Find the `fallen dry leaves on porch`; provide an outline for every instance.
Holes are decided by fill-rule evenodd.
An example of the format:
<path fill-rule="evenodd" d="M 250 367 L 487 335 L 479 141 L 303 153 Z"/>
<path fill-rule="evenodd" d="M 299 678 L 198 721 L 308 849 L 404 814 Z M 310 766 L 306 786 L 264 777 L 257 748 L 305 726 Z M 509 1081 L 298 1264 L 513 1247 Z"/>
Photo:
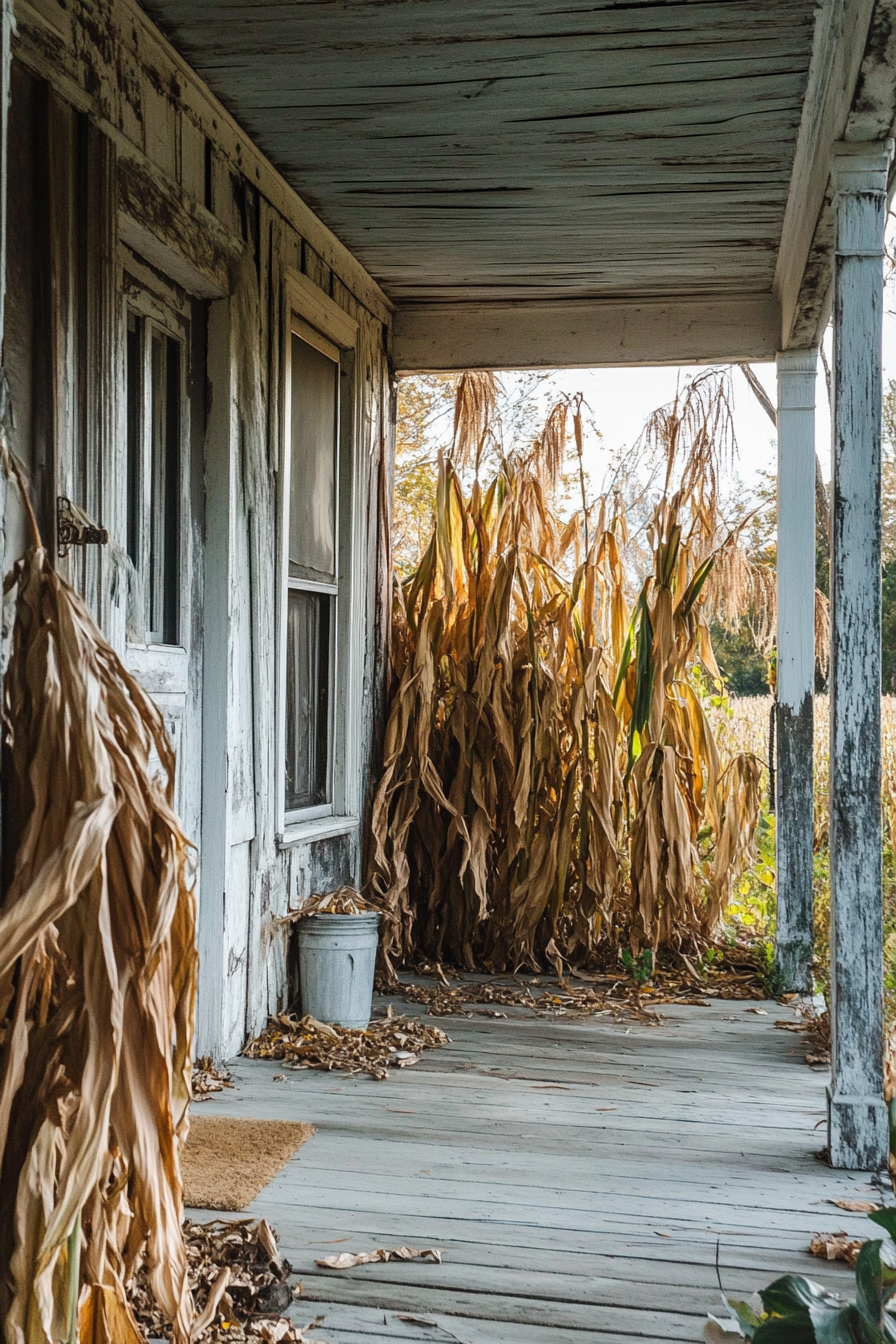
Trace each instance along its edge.
<path fill-rule="evenodd" d="M 316 1321 L 303 1329 L 281 1315 L 296 1296 L 288 1283 L 291 1265 L 279 1257 L 274 1233 L 265 1220 L 237 1219 L 199 1223 L 187 1221 L 183 1227 L 187 1256 L 188 1283 L 201 1314 L 192 1338 L 202 1344 L 240 1344 L 244 1341 L 262 1341 L 267 1344 L 326 1344 L 321 1340 L 312 1340 L 304 1331 L 315 1327 Z M 141 1268 L 128 1285 L 130 1305 L 146 1337 L 169 1339 L 172 1330 L 154 1303 L 145 1268 Z"/>
<path fill-rule="evenodd" d="M 450 1038 L 440 1029 L 403 1016 L 392 1016 L 374 1021 L 364 1030 L 346 1028 L 320 1022 L 309 1015 L 301 1018 L 290 1014 L 282 1014 L 271 1018 L 262 1034 L 247 1045 L 243 1052 L 247 1057 L 282 1060 L 293 1068 L 310 1068 L 354 1074 L 367 1073 L 378 1080 L 386 1079 L 389 1068 L 400 1068 L 416 1062 L 419 1051 L 444 1046 Z"/>
<path fill-rule="evenodd" d="M 316 1260 L 316 1264 L 320 1267 L 342 1270 L 370 1263 L 387 1263 L 393 1261 L 427 1260 L 437 1264 L 442 1264 L 442 1251 L 434 1248 L 416 1249 L 402 1246 L 394 1249 L 378 1249 L 370 1252 L 350 1253 L 346 1252 Z"/>
<path fill-rule="evenodd" d="M 817 1233 L 812 1236 L 810 1244 L 810 1251 L 813 1256 L 831 1261 L 841 1260 L 854 1267 L 865 1238 L 851 1238 L 845 1233 Z"/>
<path fill-rule="evenodd" d="M 378 992 L 388 995 L 400 995 L 406 1002 L 425 1005 L 427 1013 L 434 1016 L 470 1016 L 466 1009 L 468 1004 L 485 1004 L 523 1007 L 542 1015 L 592 1015 L 599 1012 L 624 1013 L 650 1023 L 658 1023 L 660 1018 L 633 997 L 612 998 L 593 989 L 558 983 L 558 988 L 539 988 L 535 993 L 527 986 L 519 988 L 493 981 L 463 983 L 455 986 L 436 986 L 431 988 L 417 983 L 380 980 L 377 984 Z"/>
<path fill-rule="evenodd" d="M 195 1060 L 191 1082 L 193 1102 L 204 1101 L 212 1094 L 233 1086 L 230 1073 L 225 1068 L 216 1066 L 211 1056 L 206 1055 Z"/>
<path fill-rule="evenodd" d="M 441 966 L 424 965 L 419 971 L 438 976 L 438 983 L 430 985 L 383 976 L 377 977 L 376 992 L 424 1006 L 430 1016 L 470 1016 L 468 1005 L 520 1006 L 540 1015 L 588 1016 L 603 1013 L 632 1017 L 651 1024 L 662 1020 L 654 1009 L 661 1004 L 705 1004 L 710 1000 L 742 1001 L 768 997 L 749 951 L 730 947 L 718 959 L 718 963 L 699 976 L 689 967 L 658 965 L 649 984 L 640 987 L 630 978 L 620 974 L 600 975 L 571 971 L 568 977 L 494 977 L 480 980 L 450 979 Z M 450 971 L 449 976 L 459 977 L 461 973 Z"/>

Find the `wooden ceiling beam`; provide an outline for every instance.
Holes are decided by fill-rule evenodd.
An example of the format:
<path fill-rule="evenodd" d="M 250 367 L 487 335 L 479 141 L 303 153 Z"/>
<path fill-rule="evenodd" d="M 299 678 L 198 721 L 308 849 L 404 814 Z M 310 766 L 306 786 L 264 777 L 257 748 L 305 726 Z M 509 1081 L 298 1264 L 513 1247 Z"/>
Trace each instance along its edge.
<path fill-rule="evenodd" d="M 833 224 L 830 201 L 830 170 L 833 145 L 843 139 L 875 139 L 890 135 L 896 113 L 896 82 L 892 76 L 896 37 L 896 0 L 823 0 L 817 15 L 812 56 L 774 280 L 774 291 L 781 305 L 781 349 L 815 345 L 827 320 L 833 249 Z"/>
<path fill-rule="evenodd" d="M 780 330 L 780 309 L 772 295 L 757 295 L 618 301 L 583 300 L 505 303 L 417 304 L 398 306 L 394 320 L 393 360 L 399 373 L 479 368 L 500 369 L 553 368 L 765 361 L 775 359 Z"/>

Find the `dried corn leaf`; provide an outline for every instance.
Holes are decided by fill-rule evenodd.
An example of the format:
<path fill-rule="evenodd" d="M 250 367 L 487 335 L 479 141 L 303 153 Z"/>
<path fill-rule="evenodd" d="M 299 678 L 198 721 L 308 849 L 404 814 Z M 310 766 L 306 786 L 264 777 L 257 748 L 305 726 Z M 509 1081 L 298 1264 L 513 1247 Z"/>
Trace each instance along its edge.
<path fill-rule="evenodd" d="M 829 1233 L 821 1234 L 817 1233 L 812 1236 L 810 1244 L 810 1251 L 813 1256 L 831 1261 L 842 1260 L 852 1266 L 856 1263 L 861 1248 L 866 1240 L 862 1238 L 851 1238 L 845 1233 Z"/>
<path fill-rule="evenodd" d="M 364 1264 L 395 1261 L 427 1260 L 438 1264 L 442 1264 L 442 1251 L 433 1248 L 415 1249 L 402 1246 L 394 1249 L 378 1249 L 371 1252 L 349 1253 L 345 1252 L 316 1260 L 316 1264 L 321 1267 L 339 1270 L 351 1268 Z"/>
<path fill-rule="evenodd" d="M 191 1082 L 193 1101 L 202 1101 L 212 1094 L 233 1086 L 229 1071 L 222 1067 L 216 1065 L 211 1056 L 204 1056 L 199 1058 L 194 1062 Z"/>
<path fill-rule="evenodd" d="M 300 909 L 287 916 L 284 922 L 293 922 L 298 919 L 315 914 L 332 914 L 353 915 L 375 911 L 376 907 L 363 899 L 356 889 L 349 886 L 344 886 L 333 892 L 316 894 L 305 900 Z"/>

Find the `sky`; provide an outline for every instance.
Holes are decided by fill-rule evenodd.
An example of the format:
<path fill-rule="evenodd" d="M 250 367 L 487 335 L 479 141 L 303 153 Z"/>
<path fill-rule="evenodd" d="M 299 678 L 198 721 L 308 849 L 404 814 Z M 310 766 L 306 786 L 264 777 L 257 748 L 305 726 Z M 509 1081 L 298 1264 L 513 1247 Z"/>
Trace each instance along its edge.
<path fill-rule="evenodd" d="M 615 450 L 634 445 L 651 411 L 673 399 L 678 381 L 701 371 L 697 366 L 621 368 L 558 371 L 553 381 L 557 389 L 571 393 L 582 391 L 591 409 L 593 419 L 603 438 L 600 442 L 592 439 L 588 446 L 589 470 L 593 480 L 600 481 L 604 464 Z M 739 452 L 733 470 L 751 492 L 758 482 L 758 472 L 775 470 L 775 429 L 739 370 L 732 371 L 734 429 Z M 816 447 L 826 481 L 830 477 L 831 429 L 828 400 L 823 370 L 819 360 L 816 394 Z M 883 320 L 884 388 L 890 378 L 896 378 L 896 295 L 889 285 Z M 774 405 L 776 398 L 776 373 L 774 363 L 752 365 Z M 831 363 L 831 329 L 825 336 L 825 351 Z"/>
<path fill-rule="evenodd" d="M 551 375 L 550 384 L 540 391 L 545 413 L 557 393 L 583 393 L 591 419 L 602 437 L 587 436 L 585 463 L 591 482 L 598 487 L 609 463 L 621 449 L 634 446 L 651 412 L 672 400 L 679 382 L 702 371 L 703 366 L 651 367 L 557 370 Z M 737 451 L 730 484 L 740 480 L 750 495 L 759 484 L 759 473 L 776 471 L 775 428 L 740 371 L 732 369 L 733 417 Z M 827 392 L 822 364 L 819 360 L 816 393 L 816 447 L 825 481 L 830 479 L 831 427 Z M 884 389 L 891 378 L 896 379 L 896 279 L 892 275 L 887 286 L 883 323 L 883 361 Z M 776 372 L 774 363 L 752 365 L 773 404 L 776 400 Z M 450 413 L 439 426 L 439 438 L 450 437 Z M 891 251 L 896 249 L 896 228 L 891 221 L 888 240 Z M 832 364 L 830 327 L 825 336 L 825 353 Z M 501 374 L 506 390 L 511 390 L 516 374 Z"/>

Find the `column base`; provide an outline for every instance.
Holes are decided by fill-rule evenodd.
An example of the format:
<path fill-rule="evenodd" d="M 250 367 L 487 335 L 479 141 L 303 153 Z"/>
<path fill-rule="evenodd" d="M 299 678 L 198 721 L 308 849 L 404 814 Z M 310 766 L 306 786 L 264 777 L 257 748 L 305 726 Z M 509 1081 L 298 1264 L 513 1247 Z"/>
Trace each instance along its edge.
<path fill-rule="evenodd" d="M 887 1171 L 889 1152 L 889 1131 L 887 1107 L 882 1097 L 875 1095 L 848 1095 L 834 1092 L 828 1087 L 828 1133 L 831 1165 L 835 1168 L 864 1171 Z"/>
<path fill-rule="evenodd" d="M 808 994 L 814 991 L 814 978 L 812 970 L 813 949 L 803 938 L 790 941 L 776 940 L 774 966 L 782 991 Z"/>

